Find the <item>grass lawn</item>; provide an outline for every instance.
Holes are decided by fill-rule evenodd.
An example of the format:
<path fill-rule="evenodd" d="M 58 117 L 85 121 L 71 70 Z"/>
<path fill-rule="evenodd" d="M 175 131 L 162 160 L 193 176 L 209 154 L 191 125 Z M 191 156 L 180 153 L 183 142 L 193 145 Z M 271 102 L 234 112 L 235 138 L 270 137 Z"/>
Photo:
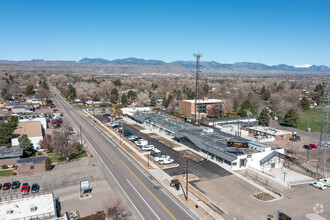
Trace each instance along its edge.
<path fill-rule="evenodd" d="M 13 172 L 12 170 L 2 170 L 4 171 L 0 171 L 0 176 L 11 176 Z"/>
<path fill-rule="evenodd" d="M 52 163 L 54 163 L 63 161 L 67 160 L 63 157 L 55 154 L 48 154 L 48 156 L 50 159 Z"/>
<path fill-rule="evenodd" d="M 80 158 L 87 157 L 87 153 L 86 152 L 82 152 L 82 153 L 75 155 L 70 159 L 76 159 Z"/>
<path fill-rule="evenodd" d="M 309 122 L 309 127 L 311 128 L 311 132 L 317 131 L 319 132 L 321 131 L 321 127 L 322 113 L 320 110 L 316 111 L 316 109 L 311 109 L 299 115 L 299 123 L 297 127 L 298 129 L 302 130 L 307 131 L 308 125 Z M 328 134 L 330 134 L 330 130 L 328 126 Z"/>

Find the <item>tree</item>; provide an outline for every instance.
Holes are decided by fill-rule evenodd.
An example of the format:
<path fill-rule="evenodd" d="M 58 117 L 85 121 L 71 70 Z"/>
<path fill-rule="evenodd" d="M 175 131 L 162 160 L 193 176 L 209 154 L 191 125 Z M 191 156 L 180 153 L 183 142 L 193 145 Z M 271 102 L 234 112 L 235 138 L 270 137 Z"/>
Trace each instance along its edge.
<path fill-rule="evenodd" d="M 28 156 L 31 156 L 34 152 L 33 148 L 32 147 L 32 143 L 26 134 L 24 134 L 18 138 L 20 148 L 24 149 L 24 154 Z"/>
<path fill-rule="evenodd" d="M 49 90 L 48 90 L 44 88 L 39 88 L 36 93 L 35 95 L 36 97 L 41 99 L 44 105 L 45 102 L 45 99 L 48 100 L 50 96 L 50 94 Z"/>
<path fill-rule="evenodd" d="M 50 134 L 46 134 L 43 138 L 43 139 L 38 142 L 40 143 L 38 143 L 41 148 L 41 149 L 45 149 L 49 152 L 52 152 L 53 150 L 51 142 L 51 136 Z"/>
<path fill-rule="evenodd" d="M 118 79 L 117 79 L 113 81 L 113 84 L 117 87 L 121 87 L 122 85 L 121 81 Z"/>
<path fill-rule="evenodd" d="M 124 220 L 129 219 L 132 215 L 129 208 L 123 203 L 121 199 L 120 199 L 114 195 L 110 195 L 106 197 L 108 198 L 108 199 L 104 201 L 104 211 L 107 218 L 115 220 Z"/>
<path fill-rule="evenodd" d="M 64 134 L 61 132 L 57 130 L 55 130 L 53 131 L 52 140 L 52 145 L 55 153 L 64 157 L 68 160 L 70 160 L 72 155 L 76 154 L 78 152 L 76 146 L 72 145 L 74 144 L 69 144 L 68 140 L 68 136 L 65 132 Z"/>
<path fill-rule="evenodd" d="M 138 93 L 137 98 L 137 105 L 140 106 L 145 106 L 150 104 L 150 101 L 148 93 L 143 92 L 139 92 L 141 93 Z"/>
<path fill-rule="evenodd" d="M 156 106 L 157 102 L 156 97 L 154 96 L 152 96 L 150 102 L 151 107 L 152 106 Z"/>
<path fill-rule="evenodd" d="M 263 99 L 267 101 L 268 100 L 270 99 L 271 95 L 271 93 L 269 89 L 265 90 L 265 92 L 263 94 Z"/>
<path fill-rule="evenodd" d="M 300 101 L 300 107 L 304 110 L 302 111 L 306 111 L 309 110 L 310 106 L 310 105 L 306 97 L 304 96 Z"/>
<path fill-rule="evenodd" d="M 298 124 L 299 116 L 295 109 L 290 109 L 285 115 L 284 122 L 291 126 L 297 126 Z"/>
<path fill-rule="evenodd" d="M 112 88 L 111 95 L 111 99 L 110 97 L 111 102 L 116 102 L 114 101 L 118 100 L 119 94 L 118 95 L 118 91 L 115 87 L 113 90 Z"/>
<path fill-rule="evenodd" d="M 253 115 L 255 115 L 255 111 L 251 103 L 249 103 L 251 102 L 247 100 L 243 102 L 240 107 L 238 111 L 238 114 L 243 117 L 247 116 L 247 112 L 250 110 L 251 111 Z"/>
<path fill-rule="evenodd" d="M 121 102 L 123 106 L 126 106 L 127 104 L 127 97 L 125 93 L 121 96 Z"/>
<path fill-rule="evenodd" d="M 263 126 L 268 126 L 269 124 L 270 116 L 269 118 L 268 112 L 266 108 L 264 108 L 260 114 L 259 119 L 259 124 Z"/>
<path fill-rule="evenodd" d="M 169 104 L 168 102 L 168 98 L 167 100 L 166 96 L 164 96 L 162 102 L 162 106 L 165 108 L 167 108 Z"/>
<path fill-rule="evenodd" d="M 25 95 L 33 95 L 35 93 L 33 85 L 28 85 L 25 90 Z"/>
<path fill-rule="evenodd" d="M 60 127 L 62 125 L 63 121 L 62 119 L 53 119 L 51 122 L 52 125 L 56 125 L 56 127 Z"/>
<path fill-rule="evenodd" d="M 135 100 L 137 97 L 137 93 L 132 90 L 129 90 L 127 94 L 127 98 L 131 100 Z"/>
<path fill-rule="evenodd" d="M 47 157 L 45 161 L 45 167 L 46 171 L 48 171 L 52 169 L 52 163 L 49 157 Z"/>

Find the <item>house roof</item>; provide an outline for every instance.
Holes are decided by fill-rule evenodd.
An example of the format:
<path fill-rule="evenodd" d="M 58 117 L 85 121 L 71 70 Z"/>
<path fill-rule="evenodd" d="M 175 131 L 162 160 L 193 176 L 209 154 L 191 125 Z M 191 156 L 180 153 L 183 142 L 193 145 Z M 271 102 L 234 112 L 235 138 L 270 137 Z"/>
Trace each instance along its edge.
<path fill-rule="evenodd" d="M 201 99 L 197 100 L 197 103 L 200 104 L 200 103 L 203 104 L 208 104 L 217 103 L 221 103 L 225 102 L 223 100 L 215 99 L 208 99 L 206 100 Z M 181 100 L 185 102 L 195 103 L 195 100 Z"/>
<path fill-rule="evenodd" d="M 21 157 L 23 154 L 23 149 L 17 146 L 12 146 L 14 147 L 0 147 L 0 159 L 9 158 Z"/>
<path fill-rule="evenodd" d="M 47 157 L 48 156 L 42 156 L 40 157 L 34 157 L 26 158 L 22 158 L 18 160 L 17 159 L 16 165 L 19 166 L 30 164 L 37 164 L 44 163 Z"/>
<path fill-rule="evenodd" d="M 25 134 L 30 138 L 33 137 L 38 137 L 42 136 L 41 122 L 39 121 L 30 121 L 28 122 L 19 122 L 16 129 L 15 128 L 14 134 L 22 135 Z"/>

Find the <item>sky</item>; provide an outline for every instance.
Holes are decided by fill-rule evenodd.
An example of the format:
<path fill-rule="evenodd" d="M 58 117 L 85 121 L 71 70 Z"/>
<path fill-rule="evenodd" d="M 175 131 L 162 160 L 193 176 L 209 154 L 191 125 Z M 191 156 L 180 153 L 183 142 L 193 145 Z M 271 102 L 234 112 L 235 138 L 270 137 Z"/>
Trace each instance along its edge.
<path fill-rule="evenodd" d="M 40 0 L 21 1 L 11 0 L 0 0 L 0 60 L 27 60 L 34 59 L 57 60 L 79 60 L 85 57 L 93 58 L 116 59 L 131 57 L 161 60 L 168 62 L 179 60 L 194 60 L 193 53 L 198 52 L 203 54 L 202 61 L 216 61 L 222 63 L 249 62 L 256 62 L 271 65 L 280 64 L 297 65 L 310 64 L 330 66 L 330 0 L 324 0 L 114 0 L 101 1 L 95 0 L 58 0 L 54 1 Z"/>

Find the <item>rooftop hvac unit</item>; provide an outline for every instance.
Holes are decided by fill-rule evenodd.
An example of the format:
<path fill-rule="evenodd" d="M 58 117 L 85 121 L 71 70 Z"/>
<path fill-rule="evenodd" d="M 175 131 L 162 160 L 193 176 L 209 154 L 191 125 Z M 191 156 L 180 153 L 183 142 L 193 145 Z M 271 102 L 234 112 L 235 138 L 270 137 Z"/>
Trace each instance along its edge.
<path fill-rule="evenodd" d="M 33 204 L 31 204 L 30 207 L 30 212 L 33 212 L 37 210 L 37 207 Z"/>
<path fill-rule="evenodd" d="M 7 210 L 6 212 L 7 216 L 8 214 L 12 214 L 13 212 L 13 210 L 9 209 L 11 210 Z"/>

